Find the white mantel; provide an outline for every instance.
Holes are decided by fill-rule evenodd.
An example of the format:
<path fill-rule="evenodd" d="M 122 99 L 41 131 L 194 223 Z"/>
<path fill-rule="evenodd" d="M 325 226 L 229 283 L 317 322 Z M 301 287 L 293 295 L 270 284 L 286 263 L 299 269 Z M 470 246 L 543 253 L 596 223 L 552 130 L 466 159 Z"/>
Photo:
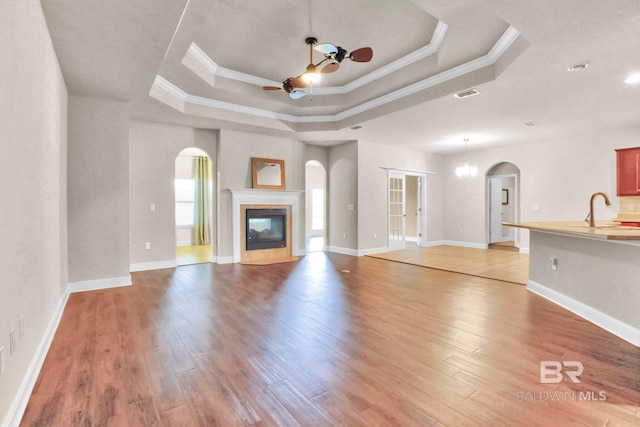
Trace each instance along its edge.
<path fill-rule="evenodd" d="M 304 256 L 306 252 L 304 248 L 300 248 L 298 242 L 298 233 L 300 224 L 304 223 L 304 218 L 300 218 L 300 212 L 301 198 L 304 192 L 301 190 L 273 190 L 251 189 L 242 188 L 244 189 L 227 189 L 232 194 L 233 262 L 237 263 L 241 261 L 241 228 L 246 225 L 241 223 L 241 205 L 289 205 L 291 208 L 292 224 L 291 229 L 292 255 L 297 256 Z"/>

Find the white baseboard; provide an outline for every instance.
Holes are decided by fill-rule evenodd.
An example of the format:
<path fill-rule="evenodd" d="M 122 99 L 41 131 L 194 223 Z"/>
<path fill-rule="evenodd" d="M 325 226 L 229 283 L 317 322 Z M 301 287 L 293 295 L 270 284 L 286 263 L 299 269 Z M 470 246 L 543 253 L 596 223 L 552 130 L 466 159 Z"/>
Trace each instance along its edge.
<path fill-rule="evenodd" d="M 528 247 L 520 247 L 519 249 L 519 253 L 528 254 L 530 253 L 530 251 Z"/>
<path fill-rule="evenodd" d="M 234 257 L 232 256 L 218 256 L 216 257 L 212 257 L 212 262 L 214 262 L 218 264 L 227 264 L 234 263 Z"/>
<path fill-rule="evenodd" d="M 556 291 L 532 280 L 528 280 L 527 289 L 589 321 L 594 324 L 626 341 L 640 348 L 640 330 L 594 308 Z"/>
<path fill-rule="evenodd" d="M 439 240 L 435 241 L 428 241 L 421 245 L 424 247 L 428 247 L 444 245 L 464 247 L 474 248 L 481 249 L 487 249 L 488 245 L 486 244 L 457 241 L 445 240 Z"/>
<path fill-rule="evenodd" d="M 43 337 L 35 353 L 19 388 L 16 396 L 9 409 L 7 416 L 2 424 L 3 427 L 18 427 L 20 423 L 38 377 L 62 316 L 65 307 L 68 299 L 69 293 L 65 292 L 60 299 L 59 303 L 46 329 Z"/>
<path fill-rule="evenodd" d="M 418 243 L 416 242 L 418 242 L 418 238 L 416 237 L 406 237 L 405 235 L 405 241 L 412 242 Z"/>
<path fill-rule="evenodd" d="M 84 281 L 72 282 L 68 283 L 66 291 L 68 293 L 82 292 L 96 290 L 127 286 L 131 286 L 132 284 L 131 275 L 125 276 Z"/>
<path fill-rule="evenodd" d="M 328 245 L 330 246 L 326 246 L 326 250 L 330 252 L 336 253 L 353 256 L 358 256 L 358 251 L 355 249 L 332 246 Z"/>
<path fill-rule="evenodd" d="M 130 264 L 130 271 L 133 272 L 155 270 L 173 268 L 177 267 L 177 263 L 175 259 L 160 261 L 138 263 L 134 263 Z"/>
<path fill-rule="evenodd" d="M 389 248 L 387 247 L 381 247 L 379 248 L 374 248 L 359 250 L 357 252 L 357 256 L 363 256 L 367 255 L 380 253 L 389 252 Z"/>

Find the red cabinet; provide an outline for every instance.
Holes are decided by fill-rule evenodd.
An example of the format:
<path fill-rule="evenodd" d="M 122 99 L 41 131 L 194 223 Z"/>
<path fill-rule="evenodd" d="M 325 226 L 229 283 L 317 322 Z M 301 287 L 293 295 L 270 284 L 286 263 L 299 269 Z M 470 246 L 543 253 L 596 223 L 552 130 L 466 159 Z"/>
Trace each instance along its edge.
<path fill-rule="evenodd" d="M 635 148 L 617 149 L 617 196 L 640 196 L 640 147 Z"/>

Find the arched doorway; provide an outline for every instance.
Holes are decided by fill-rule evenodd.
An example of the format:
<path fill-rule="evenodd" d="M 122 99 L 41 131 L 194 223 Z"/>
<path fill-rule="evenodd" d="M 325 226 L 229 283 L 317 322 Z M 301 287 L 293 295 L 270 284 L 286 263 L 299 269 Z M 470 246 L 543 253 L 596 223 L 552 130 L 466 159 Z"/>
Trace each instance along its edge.
<path fill-rule="evenodd" d="M 517 222 L 519 218 L 519 197 L 520 169 L 515 165 L 508 162 L 501 162 L 490 168 L 486 174 L 486 188 L 487 200 L 486 207 L 487 229 L 487 242 L 490 249 L 504 249 L 517 251 L 519 247 L 519 235 L 513 227 L 502 226 L 502 222 Z"/>
<path fill-rule="evenodd" d="M 212 262 L 212 162 L 208 154 L 202 150 L 194 147 L 190 147 L 181 151 L 175 159 L 175 217 L 176 259 L 177 265 L 185 265 Z"/>
<path fill-rule="evenodd" d="M 312 160 L 305 164 L 305 196 L 306 201 L 305 210 L 306 214 L 305 239 L 307 252 L 315 252 L 324 250 L 325 241 L 326 221 L 326 171 L 323 165 L 319 161 Z"/>

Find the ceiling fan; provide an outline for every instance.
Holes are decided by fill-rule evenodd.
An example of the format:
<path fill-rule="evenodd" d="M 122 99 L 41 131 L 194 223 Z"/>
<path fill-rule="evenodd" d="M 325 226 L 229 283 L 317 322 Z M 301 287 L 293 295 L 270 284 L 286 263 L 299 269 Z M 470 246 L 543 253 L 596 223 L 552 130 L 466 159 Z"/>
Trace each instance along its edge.
<path fill-rule="evenodd" d="M 365 47 L 354 50 L 350 53 L 341 47 L 329 43 L 317 44 L 318 40 L 314 37 L 306 37 L 305 42 L 309 47 L 309 63 L 305 72 L 296 77 L 289 77 L 284 80 L 282 87 L 274 86 L 263 86 L 263 89 L 268 91 L 283 90 L 288 93 L 292 99 L 298 99 L 303 97 L 307 93 L 300 89 L 318 82 L 323 74 L 335 72 L 340 67 L 340 63 L 346 58 L 356 62 L 369 62 L 373 56 L 373 50 L 369 47 Z M 313 51 L 314 49 L 322 53 L 325 58 L 316 64 L 313 63 Z"/>

